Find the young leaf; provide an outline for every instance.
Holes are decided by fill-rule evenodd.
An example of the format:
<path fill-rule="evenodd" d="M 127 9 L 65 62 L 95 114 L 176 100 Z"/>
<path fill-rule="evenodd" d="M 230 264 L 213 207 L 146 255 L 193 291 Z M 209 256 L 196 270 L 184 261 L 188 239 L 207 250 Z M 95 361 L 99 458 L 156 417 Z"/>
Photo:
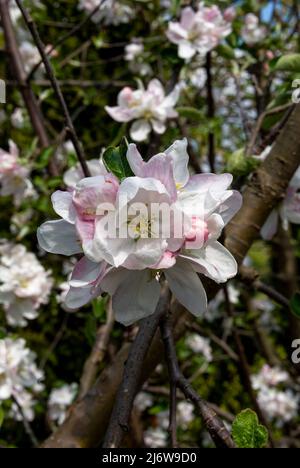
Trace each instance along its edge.
<path fill-rule="evenodd" d="M 124 137 L 118 147 L 110 147 L 104 152 L 103 156 L 103 160 L 106 167 L 108 171 L 112 173 L 120 180 L 134 175 L 130 167 L 126 157 L 127 149 L 127 142 Z"/>
<path fill-rule="evenodd" d="M 238 448 L 261 448 L 265 447 L 268 441 L 268 431 L 264 426 L 259 424 L 258 418 L 255 412 L 250 409 L 246 409 L 239 413 L 235 419 L 232 426 L 232 435 L 235 442 Z"/>
<path fill-rule="evenodd" d="M 275 69 L 276 70 L 288 71 L 293 72 L 300 72 L 300 54 L 298 53 L 291 53 L 293 54 L 282 55 L 284 56 L 280 57 L 276 64 Z"/>

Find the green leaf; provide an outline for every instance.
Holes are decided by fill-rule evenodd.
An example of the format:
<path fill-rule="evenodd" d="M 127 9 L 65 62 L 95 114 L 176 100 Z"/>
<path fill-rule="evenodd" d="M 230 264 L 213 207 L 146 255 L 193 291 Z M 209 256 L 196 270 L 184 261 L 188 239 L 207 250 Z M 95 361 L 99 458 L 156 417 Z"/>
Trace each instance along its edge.
<path fill-rule="evenodd" d="M 195 108 L 186 106 L 187 107 L 177 107 L 176 109 L 179 115 L 186 118 L 197 121 L 201 121 L 205 120 L 205 118 L 202 111 L 199 110 Z"/>
<path fill-rule="evenodd" d="M 234 441 L 238 448 L 261 448 L 265 447 L 268 441 L 268 431 L 263 425 L 259 424 L 258 418 L 255 412 L 250 409 L 246 409 L 239 413 L 233 422 L 232 429 L 232 434 Z"/>
<path fill-rule="evenodd" d="M 300 72 L 300 54 L 298 53 L 294 53 L 292 54 L 288 54 L 281 57 L 277 62 L 275 68 L 275 70 L 289 71 L 292 72 Z"/>
<path fill-rule="evenodd" d="M 128 144 L 124 137 L 121 142 L 119 147 L 110 147 L 104 152 L 103 156 L 103 160 L 105 165 L 109 172 L 113 173 L 119 180 L 129 177 L 134 175 L 130 167 L 126 156 Z"/>
<path fill-rule="evenodd" d="M 291 298 L 290 302 L 290 306 L 293 313 L 299 318 L 300 318 L 300 292 L 296 292 L 292 298 Z"/>

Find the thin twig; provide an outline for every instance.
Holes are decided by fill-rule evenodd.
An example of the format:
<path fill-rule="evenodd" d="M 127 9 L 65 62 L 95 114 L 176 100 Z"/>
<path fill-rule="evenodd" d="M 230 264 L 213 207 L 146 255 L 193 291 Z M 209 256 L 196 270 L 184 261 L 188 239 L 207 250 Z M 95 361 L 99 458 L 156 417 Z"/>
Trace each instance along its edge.
<path fill-rule="evenodd" d="M 170 294 L 168 290 L 164 289 L 155 312 L 152 316 L 146 318 L 142 321 L 137 335 L 131 347 L 125 367 L 121 386 L 119 388 L 114 406 L 106 434 L 103 446 L 105 448 L 118 448 L 122 441 L 124 434 L 129 431 L 128 425 L 135 396 L 138 390 L 142 374 L 144 360 L 155 333 L 158 328 L 161 317 L 166 313 L 168 307 Z"/>
<path fill-rule="evenodd" d="M 80 380 L 80 384 L 78 398 L 82 398 L 86 394 L 93 384 L 97 375 L 100 363 L 101 363 L 105 356 L 110 337 L 111 332 L 114 324 L 114 313 L 113 315 L 111 299 L 108 304 L 107 311 L 107 318 L 106 323 L 99 328 L 93 348 L 89 356 L 84 365 L 83 372 Z"/>
<path fill-rule="evenodd" d="M 87 177 L 91 175 L 85 159 L 85 155 L 82 147 L 80 143 L 75 129 L 66 103 L 60 87 L 52 68 L 50 61 L 46 52 L 35 23 L 25 8 L 20 0 L 15 0 L 20 9 L 27 26 L 38 49 L 42 58 L 48 77 L 52 84 L 53 89 L 61 106 L 66 122 L 66 132 L 69 134 L 74 146 L 76 153 L 84 174 Z"/>
<path fill-rule="evenodd" d="M 168 364 L 168 368 L 172 378 L 173 386 L 178 386 L 187 398 L 193 402 L 197 408 L 204 422 L 205 426 L 216 446 L 220 448 L 234 448 L 235 446 L 233 441 L 229 433 L 223 423 L 212 409 L 197 393 L 183 375 L 180 370 L 177 358 L 174 340 L 171 325 L 170 315 L 162 318 L 160 327 L 165 350 L 165 357 Z"/>
<path fill-rule="evenodd" d="M 39 447 L 39 443 L 38 440 L 33 431 L 30 424 L 25 415 L 22 407 L 19 403 L 16 397 L 13 394 L 12 399 L 17 407 L 22 419 L 22 421 L 25 431 L 30 439 L 33 446 L 33 447 L 37 448 Z"/>

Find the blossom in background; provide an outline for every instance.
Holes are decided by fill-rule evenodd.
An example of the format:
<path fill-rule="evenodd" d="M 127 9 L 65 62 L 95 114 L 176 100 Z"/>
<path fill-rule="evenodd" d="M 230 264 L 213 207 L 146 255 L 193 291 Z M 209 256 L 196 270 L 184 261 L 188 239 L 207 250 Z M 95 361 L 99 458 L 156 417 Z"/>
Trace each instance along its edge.
<path fill-rule="evenodd" d="M 182 401 L 178 403 L 177 408 L 177 419 L 178 425 L 182 427 L 182 429 L 187 429 L 188 425 L 194 420 L 194 406 L 193 404 L 186 401 Z"/>
<path fill-rule="evenodd" d="M 12 403 L 11 416 L 18 420 L 23 419 L 23 416 L 30 421 L 34 419 L 34 406 L 35 402 L 33 395 L 41 392 L 45 386 L 41 383 L 44 378 L 43 372 L 39 370 L 35 363 L 36 355 L 26 347 L 26 343 L 24 339 L 16 339 L 6 338 L 0 340 L 0 401 L 8 400 L 12 398 L 19 403 Z M 18 405 L 22 408 L 22 416 L 19 410 Z"/>
<path fill-rule="evenodd" d="M 270 367 L 269 365 L 265 364 L 258 374 L 252 375 L 251 379 L 253 387 L 257 392 L 257 399 L 259 404 L 270 420 L 275 420 L 277 426 L 280 427 L 286 422 L 288 422 L 297 416 L 299 403 L 299 396 L 295 394 L 289 389 L 281 389 L 282 384 L 287 384 L 289 380 L 289 376 L 287 372 L 277 367 Z"/>
<path fill-rule="evenodd" d="M 133 42 L 125 46 L 125 55 L 124 57 L 126 61 L 131 61 L 136 60 L 136 58 L 140 56 L 144 51 L 144 47 L 143 44 Z"/>
<path fill-rule="evenodd" d="M 12 326 L 19 326 L 23 327 L 27 325 L 27 320 L 32 320 L 38 316 L 38 310 L 41 304 L 46 304 L 49 299 L 49 295 L 53 284 L 53 280 L 50 275 L 50 271 L 46 271 L 33 253 L 27 252 L 25 247 L 20 244 L 11 244 L 7 242 L 0 246 L 0 302 L 3 306 L 6 316 L 8 324 Z"/>
<path fill-rule="evenodd" d="M 178 46 L 178 53 L 179 57 L 189 61 L 196 53 L 204 56 L 218 45 L 222 39 L 231 33 L 231 23 L 234 18 L 234 9 L 231 7 L 225 11 L 223 15 L 219 8 L 215 5 L 207 7 L 201 2 L 196 12 L 191 7 L 187 7 L 182 10 L 181 15 L 180 22 L 170 22 L 168 26 L 167 36 L 170 41 Z"/>
<path fill-rule="evenodd" d="M 271 240 L 276 233 L 278 229 L 278 225 L 280 218 L 284 229 L 288 230 L 289 223 L 296 224 L 300 224 L 300 196 L 299 192 L 300 186 L 300 169 L 299 167 L 291 180 L 289 184 L 285 198 L 278 208 L 275 208 L 271 213 L 267 219 L 261 230 L 261 236 L 266 240 Z"/>
<path fill-rule="evenodd" d="M 116 0 L 104 0 L 98 11 L 93 15 L 92 20 L 96 23 L 102 21 L 106 25 L 112 25 L 117 26 L 123 23 L 129 23 L 131 19 L 133 19 L 135 15 L 134 11 L 129 5 L 125 5 L 121 2 Z M 85 10 L 89 15 L 99 4 L 99 0 L 80 0 L 78 7 L 81 10 Z"/>
<path fill-rule="evenodd" d="M 160 296 L 159 278 L 164 275 L 172 292 L 182 304 L 196 316 L 202 315 L 206 309 L 207 301 L 205 291 L 197 273 L 201 273 L 219 283 L 225 282 L 237 273 L 236 259 L 217 241 L 223 228 L 241 206 L 241 194 L 228 189 L 233 177 L 229 174 L 203 174 L 190 176 L 188 168 L 187 140 L 176 141 L 163 153 L 154 156 L 148 163 L 144 162 L 135 145 L 129 145 L 127 159 L 134 176 L 119 181 L 114 175 L 110 174 L 82 179 L 71 192 L 56 191 L 52 196 L 53 208 L 63 219 L 44 223 L 38 230 L 38 239 L 41 247 L 48 252 L 72 256 L 81 253 L 85 254 L 75 267 L 70 282 L 70 290 L 66 298 L 66 307 L 75 309 L 107 291 L 113 298 L 112 302 L 116 319 L 127 326 L 154 312 Z M 179 225 L 172 226 L 166 234 L 159 223 L 151 217 L 151 206 L 162 204 L 170 211 L 174 209 L 172 216 L 182 215 Z M 136 202 L 147 210 L 132 225 L 133 217 L 128 214 Z M 113 219 L 123 221 L 113 235 L 102 228 Z M 99 211 L 102 202 L 109 202 L 112 212 Z M 118 235 L 125 228 L 125 236 Z M 179 227 L 180 235 L 174 235 Z"/>
<path fill-rule="evenodd" d="M 142 87 L 134 91 L 129 87 L 125 87 L 119 94 L 117 100 L 117 106 L 113 107 L 106 106 L 105 109 L 112 118 L 118 122 L 126 122 L 135 121 L 132 125 L 130 131 L 131 138 L 136 141 L 144 141 L 148 136 L 153 128 L 154 133 L 163 134 L 166 130 L 166 120 L 176 118 L 178 115 L 174 108 L 179 98 L 180 89 L 177 85 L 172 92 L 166 96 L 162 85 L 159 80 L 153 78 L 150 82 L 146 90 Z"/>
<path fill-rule="evenodd" d="M 202 354 L 205 359 L 207 362 L 211 362 L 213 358 L 211 345 L 210 344 L 210 340 L 199 335 L 195 333 L 188 336 L 186 340 L 186 344 L 193 352 L 198 354 L 198 353 Z"/>
<path fill-rule="evenodd" d="M 64 421 L 69 407 L 73 402 L 76 396 L 78 389 L 78 383 L 73 383 L 71 384 L 66 384 L 61 387 L 57 389 L 53 389 L 50 394 L 48 401 L 48 415 L 50 420 L 55 422 L 60 426 Z"/>
<path fill-rule="evenodd" d="M 245 23 L 241 31 L 241 35 L 246 44 L 250 46 L 262 41 L 265 39 L 267 33 L 267 29 L 264 25 L 259 25 L 259 18 L 252 13 L 250 13 L 245 16 Z"/>
<path fill-rule="evenodd" d="M 147 447 L 152 448 L 161 448 L 166 447 L 168 438 L 168 434 L 165 430 L 158 428 L 150 428 L 145 431 L 144 436 L 144 440 Z"/>
<path fill-rule="evenodd" d="M 134 403 L 134 404 L 139 411 L 142 412 L 146 410 L 148 408 L 152 406 L 153 406 L 153 399 L 151 394 L 144 392 L 139 392 L 136 397 Z"/>
<path fill-rule="evenodd" d="M 137 74 L 143 76 L 150 76 L 152 73 L 152 69 L 149 63 L 145 60 L 144 51 L 144 47 L 142 43 L 133 42 L 125 46 L 125 53 L 124 58 L 128 63 L 129 68 L 132 73 Z"/>
<path fill-rule="evenodd" d="M 26 121 L 26 117 L 27 115 L 25 110 L 21 108 L 16 108 L 12 114 L 11 117 L 11 122 L 14 127 L 20 129 L 24 127 Z"/>
<path fill-rule="evenodd" d="M 29 177 L 30 172 L 29 169 L 20 164 L 19 157 L 19 151 L 15 143 L 11 140 L 9 140 L 9 150 L 7 151 L 0 149 L 0 196 L 6 196 L 13 195 L 15 205 L 19 206 L 24 198 L 30 197 L 36 195 Z"/>
<path fill-rule="evenodd" d="M 31 42 L 27 41 L 23 41 L 21 44 L 19 49 L 21 54 L 25 70 L 28 74 L 30 72 L 34 65 L 40 61 L 40 55 L 38 49 Z"/>

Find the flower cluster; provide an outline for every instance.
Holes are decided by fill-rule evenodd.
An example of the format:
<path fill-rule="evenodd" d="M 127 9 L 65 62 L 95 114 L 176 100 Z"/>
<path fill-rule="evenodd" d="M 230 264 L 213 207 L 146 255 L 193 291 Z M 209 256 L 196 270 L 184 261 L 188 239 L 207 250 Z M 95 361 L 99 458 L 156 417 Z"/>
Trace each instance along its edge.
<path fill-rule="evenodd" d="M 110 25 L 117 26 L 123 23 L 127 23 L 134 18 L 135 14 L 133 9 L 128 5 L 123 4 L 116 0 L 104 0 L 98 11 L 93 15 L 92 19 L 94 22 L 98 22 L 102 21 L 106 25 Z M 99 4 L 99 0 L 80 0 L 79 3 L 78 8 L 85 11 L 89 14 L 92 13 Z"/>
<path fill-rule="evenodd" d="M 14 399 L 11 410 L 11 416 L 20 421 L 24 417 L 30 421 L 34 419 L 34 403 L 35 405 L 34 395 L 42 391 L 44 387 L 41 382 L 44 377 L 42 371 L 37 368 L 35 361 L 36 355 L 26 347 L 25 340 L 21 339 L 14 340 L 10 338 L 0 339 L 0 401 Z M 22 410 L 22 414 L 20 414 L 20 407 Z"/>
<path fill-rule="evenodd" d="M 299 396 L 294 393 L 289 389 L 279 389 L 280 384 L 286 384 L 289 379 L 288 373 L 279 368 L 275 367 L 273 368 L 267 365 L 264 365 L 259 373 L 252 376 L 252 380 L 253 388 L 258 391 L 257 398 L 259 404 L 270 420 L 275 420 L 278 427 L 298 416 Z"/>
<path fill-rule="evenodd" d="M 207 362 L 211 362 L 213 358 L 212 351 L 212 349 L 210 345 L 210 340 L 201 336 L 197 334 L 192 334 L 187 337 L 186 342 L 187 346 L 195 353 L 199 353 L 203 355 L 203 356 Z"/>
<path fill-rule="evenodd" d="M 126 122 L 135 121 L 132 125 L 130 131 L 131 138 L 136 141 L 144 141 L 148 136 L 152 129 L 156 134 L 163 134 L 166 130 L 166 120 L 177 117 L 177 113 L 174 108 L 179 98 L 180 89 L 177 85 L 172 92 L 166 96 L 162 85 L 159 80 L 153 78 L 145 90 L 141 85 L 139 89 L 133 90 L 129 87 L 125 87 L 119 94 L 117 100 L 118 105 L 114 107 L 104 107 L 111 117 L 118 122 Z"/>
<path fill-rule="evenodd" d="M 178 53 L 179 57 L 189 61 L 196 53 L 203 57 L 218 45 L 221 40 L 231 33 L 231 23 L 235 16 L 235 12 L 232 7 L 228 8 L 223 15 L 218 7 L 215 5 L 207 8 L 201 1 L 196 12 L 191 7 L 187 7 L 182 10 L 180 22 L 170 22 L 168 27 L 167 36 L 170 41 L 178 46 Z"/>
<path fill-rule="evenodd" d="M 71 384 L 66 384 L 59 388 L 52 390 L 49 397 L 48 402 L 48 415 L 50 420 L 56 422 L 59 426 L 63 423 L 66 417 L 67 410 L 74 400 L 78 389 L 78 383 L 73 383 Z"/>
<path fill-rule="evenodd" d="M 246 44 L 252 46 L 264 40 L 266 36 L 267 32 L 267 28 L 263 25 L 259 25 L 259 18 L 252 13 L 248 13 L 245 18 L 245 23 L 241 31 L 241 35 Z"/>
<path fill-rule="evenodd" d="M 19 326 L 23 327 L 27 325 L 27 320 L 31 320 L 37 317 L 40 305 L 48 302 L 49 296 L 53 283 L 50 272 L 45 270 L 33 253 L 27 252 L 25 247 L 20 244 L 15 245 L 6 242 L 0 246 L 0 302 L 3 306 L 5 311 L 8 324 L 12 326 Z"/>
<path fill-rule="evenodd" d="M 38 230 L 38 239 L 41 247 L 48 252 L 72 256 L 81 253 L 85 254 L 74 268 L 70 282 L 70 289 L 66 297 L 66 306 L 71 309 L 78 308 L 104 292 L 108 292 L 113 298 L 113 307 L 117 321 L 128 325 L 153 313 L 159 300 L 160 290 L 160 279 L 164 275 L 173 293 L 182 304 L 196 316 L 203 314 L 207 306 L 207 298 L 198 274 L 203 274 L 217 282 L 225 282 L 237 273 L 236 259 L 217 241 L 223 228 L 241 206 L 241 197 L 239 193 L 228 189 L 233 177 L 229 174 L 203 174 L 190 176 L 188 168 L 187 140 L 178 140 L 163 153 L 153 156 L 146 164 L 134 144 L 129 145 L 122 167 L 127 164 L 132 175 L 120 180 L 111 173 L 85 178 L 78 182 L 73 190 L 68 192 L 58 191 L 52 195 L 53 208 L 63 219 L 44 223 Z M 153 210 L 164 207 L 163 212 L 170 216 L 166 222 L 161 222 L 160 211 Z"/>
<path fill-rule="evenodd" d="M 16 206 L 20 205 L 24 198 L 32 196 L 35 194 L 31 181 L 29 179 L 30 170 L 19 163 L 19 151 L 14 142 L 10 139 L 9 144 L 9 150 L 7 151 L 0 149 L 0 195 L 3 196 L 13 195 Z"/>

